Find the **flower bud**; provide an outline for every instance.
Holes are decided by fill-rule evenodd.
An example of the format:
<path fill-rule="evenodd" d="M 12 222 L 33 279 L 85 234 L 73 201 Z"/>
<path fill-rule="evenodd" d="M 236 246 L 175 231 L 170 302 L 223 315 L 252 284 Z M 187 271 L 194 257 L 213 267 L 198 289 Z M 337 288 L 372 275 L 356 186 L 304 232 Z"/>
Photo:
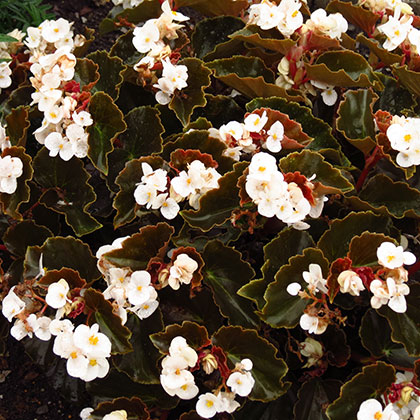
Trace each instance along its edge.
<path fill-rule="evenodd" d="M 218 368 L 218 363 L 216 358 L 211 354 L 207 354 L 202 360 L 202 367 L 206 374 L 211 374 L 214 370 Z"/>

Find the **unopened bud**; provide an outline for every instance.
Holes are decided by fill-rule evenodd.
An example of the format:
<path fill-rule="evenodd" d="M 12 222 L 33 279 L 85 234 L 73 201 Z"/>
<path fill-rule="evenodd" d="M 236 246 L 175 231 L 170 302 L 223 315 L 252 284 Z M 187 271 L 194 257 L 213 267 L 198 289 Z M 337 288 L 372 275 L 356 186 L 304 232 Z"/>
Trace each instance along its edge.
<path fill-rule="evenodd" d="M 401 399 L 405 404 L 406 405 L 409 403 L 412 398 L 412 394 L 413 390 L 410 386 L 406 386 L 402 389 L 401 394 Z"/>
<path fill-rule="evenodd" d="M 211 374 L 214 370 L 218 368 L 218 363 L 216 358 L 211 354 L 207 354 L 202 360 L 202 367 L 206 374 Z"/>
<path fill-rule="evenodd" d="M 158 277 L 159 284 L 160 284 L 162 288 L 166 287 L 168 284 L 169 273 L 169 269 L 167 268 L 165 268 L 159 272 Z"/>

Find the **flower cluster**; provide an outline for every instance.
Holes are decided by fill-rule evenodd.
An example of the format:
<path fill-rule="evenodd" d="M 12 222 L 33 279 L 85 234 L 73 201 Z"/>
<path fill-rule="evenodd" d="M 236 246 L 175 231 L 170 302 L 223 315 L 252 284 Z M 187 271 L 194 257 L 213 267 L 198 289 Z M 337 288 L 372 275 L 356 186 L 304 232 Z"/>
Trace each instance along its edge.
<path fill-rule="evenodd" d="M 23 173 L 23 163 L 19 157 L 12 157 L 9 155 L 0 158 L 0 193 L 4 193 L 11 194 L 15 192 L 17 187 L 17 180 Z"/>
<path fill-rule="evenodd" d="M 162 105 L 165 105 L 169 103 L 173 94 L 174 94 L 176 90 L 180 90 L 187 87 L 188 72 L 188 68 L 184 65 L 176 65 L 172 64 L 168 57 L 162 60 L 163 70 L 162 75 L 154 85 L 158 90 L 155 95 L 157 102 Z"/>
<path fill-rule="evenodd" d="M 195 383 L 194 375 L 187 369 L 194 367 L 198 360 L 198 356 L 195 350 L 188 345 L 184 337 L 179 336 L 172 339 L 169 349 L 169 355 L 162 360 L 162 372 L 160 376 L 160 381 L 162 386 L 167 393 L 172 396 L 177 396 L 182 399 L 188 400 L 193 398 L 198 394 L 199 390 Z"/>
<path fill-rule="evenodd" d="M 94 324 L 90 327 L 82 324 L 75 328 L 70 320 L 56 320 L 51 321 L 49 328 L 52 335 L 56 336 L 54 341 L 53 352 L 60 357 L 67 359 L 66 366 L 69 375 L 83 380 L 87 382 L 99 377 L 102 378 L 109 372 L 109 363 L 107 359 L 111 354 L 111 343 L 107 336 L 99 332 L 99 328 L 98 324 Z"/>
<path fill-rule="evenodd" d="M 276 160 L 273 156 L 266 153 L 261 152 L 254 155 L 249 166 L 249 174 L 247 175 L 245 187 L 247 193 L 252 200 L 258 207 L 258 211 L 262 216 L 269 217 L 275 216 L 283 222 L 298 228 L 307 228 L 308 226 L 300 224 L 306 216 L 318 217 L 322 210 L 324 202 L 324 197 L 318 197 L 315 201 L 314 207 L 304 195 L 301 188 L 294 182 L 287 182 L 282 173 L 278 170 Z M 312 184 L 307 180 L 309 190 Z"/>
<path fill-rule="evenodd" d="M 185 26 L 175 22 L 184 22 L 190 18 L 181 13 L 171 10 L 168 0 L 162 2 L 162 13 L 158 19 L 149 19 L 141 26 L 134 29 L 133 36 L 133 44 L 137 51 L 146 55 L 134 66 L 134 70 L 141 72 L 148 69 L 154 69 L 155 64 L 160 62 L 165 58 L 170 56 L 172 52 L 171 48 L 168 44 L 168 41 L 178 38 L 177 31 Z M 165 91 L 171 86 L 175 89 L 183 89 L 177 86 L 186 87 L 186 72 L 182 69 L 172 69 L 166 63 L 168 77 L 164 76 L 162 81 L 157 86 L 160 90 L 155 98 L 162 101 L 169 93 Z M 170 76 L 176 76 L 174 81 Z"/>
<path fill-rule="evenodd" d="M 347 32 L 348 28 L 348 23 L 346 19 L 339 13 L 333 13 L 328 15 L 324 9 L 318 9 L 311 13 L 310 19 L 305 22 L 306 28 L 309 30 L 320 33 L 327 36 L 332 39 L 340 39 L 343 33 Z"/>
<path fill-rule="evenodd" d="M 196 410 L 199 415 L 204 418 L 212 418 L 215 414 L 224 412 L 231 413 L 241 406 L 235 399 L 236 394 L 242 397 L 248 396 L 251 392 L 255 383 L 255 381 L 250 371 L 252 370 L 253 364 L 251 360 L 247 359 L 243 359 L 240 363 L 237 363 L 233 372 L 229 376 L 225 384 L 230 388 L 230 392 L 217 391 L 213 393 L 210 392 L 200 395 L 196 404 Z"/>
<path fill-rule="evenodd" d="M 302 356 L 307 357 L 307 363 L 302 367 L 309 368 L 318 365 L 324 354 L 323 348 L 320 342 L 311 338 L 312 337 L 307 337 L 304 342 L 301 342 L 299 346 L 299 351 Z"/>
<path fill-rule="evenodd" d="M 142 205 L 146 205 L 146 208 L 159 209 L 164 217 L 170 220 L 176 217 L 180 209 L 178 203 L 188 198 L 189 204 L 197 210 L 200 197 L 209 191 L 218 187 L 218 179 L 222 176 L 213 168 L 206 168 L 204 164 L 199 160 L 195 160 L 188 165 L 188 171 L 182 171 L 168 183 L 167 171 L 160 169 L 155 170 L 148 164 L 144 162 L 142 164 L 143 175 L 140 182 L 133 193 L 137 204 Z"/>
<path fill-rule="evenodd" d="M 396 159 L 397 164 L 403 167 L 407 167 L 420 164 L 420 118 L 410 118 L 395 116 L 392 119 L 391 123 L 386 132 L 389 141 L 392 148 L 398 152 Z"/>
<path fill-rule="evenodd" d="M 402 266 L 414 264 L 416 260 L 415 256 L 410 252 L 404 251 L 402 246 L 397 246 L 390 242 L 384 242 L 377 248 L 377 256 L 379 264 L 385 268 L 379 272 L 386 280 L 379 278 L 374 279 L 370 284 L 370 290 L 373 294 L 371 301 L 371 306 L 376 309 L 386 304 L 394 311 L 398 313 L 404 313 L 407 308 L 405 297 L 410 291 L 409 287 L 406 283 L 408 279 L 408 271 Z"/>
<path fill-rule="evenodd" d="M 359 0 L 359 4 L 364 6 L 370 10 L 376 13 L 381 14 L 386 10 L 394 11 L 398 6 L 404 14 L 412 14 L 413 11 L 410 5 L 400 0 Z"/>
<path fill-rule="evenodd" d="M 127 311 L 134 313 L 141 319 L 147 318 L 153 314 L 158 307 L 159 303 L 157 300 L 157 293 L 151 282 L 151 277 L 149 273 L 144 270 L 132 272 L 129 268 L 119 268 L 112 265 L 103 255 L 113 250 L 121 248 L 124 240 L 128 238 L 128 237 L 117 238 L 111 245 L 105 245 L 99 248 L 96 254 L 98 261 L 97 265 L 99 269 L 104 276 L 107 286 L 106 290 L 103 292 L 105 299 L 112 300 L 116 311 L 120 317 L 124 325 L 127 320 Z"/>
<path fill-rule="evenodd" d="M 40 111 L 44 113 L 42 124 L 34 133 L 38 142 L 45 145 L 49 151 L 50 156 L 59 156 L 66 161 L 75 156 L 81 158 L 86 157 L 88 146 L 87 140 L 88 135 L 85 129 L 93 123 L 91 116 L 85 109 L 88 103 L 88 98 L 80 92 L 80 85 L 72 80 L 75 72 L 76 58 L 72 53 L 73 48 L 84 43 L 84 38 L 76 36 L 73 40 L 73 34 L 70 23 L 63 19 L 55 21 L 44 21 L 39 28 L 29 27 L 25 43 L 30 49 L 32 62 L 31 71 L 33 75 L 30 80 L 36 90 L 32 95 L 32 104 L 37 104 Z"/>
<path fill-rule="evenodd" d="M 280 31 L 283 36 L 290 37 L 296 30 L 302 26 L 303 22 L 303 16 L 299 9 L 300 9 L 302 4 L 298 1 L 294 0 L 282 0 L 278 5 L 267 0 L 264 0 L 260 3 L 251 5 L 249 9 L 249 18 L 248 23 L 258 25 L 261 29 L 266 30 L 276 28 Z"/>
<path fill-rule="evenodd" d="M 370 399 L 363 402 L 360 406 L 359 410 L 357 414 L 357 420 L 374 420 L 378 419 L 385 420 L 400 420 L 399 416 L 393 409 L 393 405 L 390 403 L 383 409 L 379 401 L 375 399 Z"/>
<path fill-rule="evenodd" d="M 223 141 L 229 147 L 224 151 L 224 155 L 232 158 L 238 161 L 243 153 L 253 153 L 260 147 L 267 149 L 273 153 L 279 152 L 282 148 L 282 141 L 284 137 L 284 126 L 280 121 L 276 121 L 272 124 L 269 124 L 266 111 L 261 112 L 254 112 L 246 116 L 243 123 L 232 121 L 221 126 L 218 130 L 213 128 L 209 129 L 210 135 Z"/>

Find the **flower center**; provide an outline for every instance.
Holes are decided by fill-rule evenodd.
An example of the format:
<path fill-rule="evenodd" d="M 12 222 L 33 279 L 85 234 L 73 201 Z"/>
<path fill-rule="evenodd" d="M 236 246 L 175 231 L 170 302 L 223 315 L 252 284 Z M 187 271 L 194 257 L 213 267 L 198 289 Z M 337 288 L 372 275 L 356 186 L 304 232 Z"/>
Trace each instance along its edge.
<path fill-rule="evenodd" d="M 291 16 L 294 18 L 298 15 L 298 10 L 295 10 L 292 14 Z"/>
<path fill-rule="evenodd" d="M 78 352 L 74 351 L 70 354 L 70 357 L 74 359 L 77 358 L 77 353 Z"/>
<path fill-rule="evenodd" d="M 378 411 L 378 412 L 375 413 L 374 418 L 376 420 L 381 420 L 383 416 L 383 414 L 382 413 Z"/>
<path fill-rule="evenodd" d="M 410 141 L 412 136 L 410 134 L 406 134 L 404 137 L 404 141 L 407 142 L 409 142 Z"/>
<path fill-rule="evenodd" d="M 93 366 L 97 365 L 97 363 L 96 359 L 91 359 L 89 362 L 90 365 Z"/>
<path fill-rule="evenodd" d="M 264 172 L 266 169 L 266 167 L 260 166 L 258 169 L 259 172 Z"/>
<path fill-rule="evenodd" d="M 209 400 L 206 401 L 206 406 L 210 408 L 211 407 L 214 405 L 213 401 Z"/>
<path fill-rule="evenodd" d="M 137 286 L 137 290 L 140 291 L 142 290 L 142 286 L 138 285 L 140 286 Z"/>
<path fill-rule="evenodd" d="M 90 337 L 89 338 L 89 343 L 92 345 L 97 345 L 97 344 L 99 340 L 97 336 L 93 335 Z"/>
<path fill-rule="evenodd" d="M 388 263 L 392 262 L 395 258 L 395 256 L 391 255 L 387 257 L 387 261 Z"/>

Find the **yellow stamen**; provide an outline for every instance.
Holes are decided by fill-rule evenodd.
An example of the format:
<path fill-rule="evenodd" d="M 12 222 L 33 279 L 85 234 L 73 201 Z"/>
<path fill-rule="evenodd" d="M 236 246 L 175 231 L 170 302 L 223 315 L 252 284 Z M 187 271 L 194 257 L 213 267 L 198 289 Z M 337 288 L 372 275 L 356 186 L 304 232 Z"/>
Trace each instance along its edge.
<path fill-rule="evenodd" d="M 97 365 L 97 361 L 95 359 L 91 359 L 89 362 L 90 365 L 93 366 Z"/>
<path fill-rule="evenodd" d="M 90 337 L 89 338 L 89 343 L 92 345 L 97 345 L 97 344 L 99 340 L 97 336 L 93 335 Z"/>
<path fill-rule="evenodd" d="M 206 406 L 210 408 L 211 407 L 214 405 L 213 401 L 209 400 L 206 401 Z"/>
<path fill-rule="evenodd" d="M 375 413 L 374 418 L 376 420 L 381 420 L 383 416 L 383 414 L 382 413 L 378 411 L 378 412 Z"/>

